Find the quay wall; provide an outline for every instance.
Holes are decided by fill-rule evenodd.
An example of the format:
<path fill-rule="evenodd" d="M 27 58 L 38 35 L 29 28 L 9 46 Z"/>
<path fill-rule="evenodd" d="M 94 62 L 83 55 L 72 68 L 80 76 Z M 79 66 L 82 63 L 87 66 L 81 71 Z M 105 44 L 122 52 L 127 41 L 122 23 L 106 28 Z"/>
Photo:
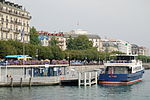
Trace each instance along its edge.
<path fill-rule="evenodd" d="M 74 70 L 78 72 L 82 72 L 91 71 L 97 69 L 104 68 L 104 65 L 83 65 L 81 66 L 70 66 L 70 69 L 76 69 Z"/>
<path fill-rule="evenodd" d="M 143 63 L 143 67 L 146 69 L 150 69 L 150 63 Z"/>

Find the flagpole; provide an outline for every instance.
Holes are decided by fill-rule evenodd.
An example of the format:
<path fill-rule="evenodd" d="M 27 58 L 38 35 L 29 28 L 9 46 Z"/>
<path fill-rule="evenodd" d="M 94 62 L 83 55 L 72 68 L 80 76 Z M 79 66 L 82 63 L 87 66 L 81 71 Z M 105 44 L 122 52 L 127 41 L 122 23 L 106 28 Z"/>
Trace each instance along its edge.
<path fill-rule="evenodd" d="M 24 55 L 23 60 L 23 65 L 24 65 L 25 53 L 25 48 L 24 35 L 24 29 L 23 27 L 21 34 L 21 40 L 23 43 L 23 49 L 22 53 L 23 51 L 23 57 Z"/>

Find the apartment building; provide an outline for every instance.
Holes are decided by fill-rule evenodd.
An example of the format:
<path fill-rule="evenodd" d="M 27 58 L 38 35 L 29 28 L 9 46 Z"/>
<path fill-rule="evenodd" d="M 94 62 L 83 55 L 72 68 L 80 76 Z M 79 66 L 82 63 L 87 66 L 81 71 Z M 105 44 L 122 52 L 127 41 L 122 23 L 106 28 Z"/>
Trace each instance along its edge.
<path fill-rule="evenodd" d="M 55 38 L 58 42 L 57 46 L 58 45 L 62 50 L 65 50 L 64 45 L 65 47 L 66 43 L 63 32 L 56 32 L 58 33 L 54 32 L 49 32 L 51 33 L 43 31 L 38 31 L 40 42 L 41 40 L 41 45 L 44 46 L 49 46 L 50 44 L 48 43 L 50 43 L 52 38 Z"/>
<path fill-rule="evenodd" d="M 149 56 L 149 49 L 145 47 L 141 46 L 139 48 L 139 53 L 138 51 L 139 55 Z"/>
<path fill-rule="evenodd" d="M 16 40 L 28 43 L 30 40 L 30 36 L 29 34 L 30 28 L 29 24 L 31 17 L 29 12 L 24 9 L 22 5 L 16 4 L 8 1 L 2 0 L 0 0 L 0 40 Z"/>
<path fill-rule="evenodd" d="M 95 34 L 92 34 L 85 30 L 80 29 L 74 30 L 73 30 L 69 32 L 64 32 L 64 37 L 66 42 L 68 40 L 70 36 L 73 38 L 75 38 L 79 36 L 80 35 L 86 35 L 88 37 L 89 41 L 92 41 L 93 45 L 93 47 L 96 47 L 98 51 L 102 51 L 102 45 L 103 47 L 102 42 L 100 36 Z M 63 48 L 66 49 L 67 49 L 67 47 L 65 44 Z"/>
<path fill-rule="evenodd" d="M 75 38 L 79 36 L 80 35 L 86 35 L 89 39 L 89 40 L 93 42 L 93 47 L 96 47 L 98 51 L 102 51 L 102 44 L 101 39 L 98 35 L 90 34 L 86 31 L 84 30 L 85 31 L 79 30 L 80 31 L 75 30 L 75 31 L 73 30 L 69 32 L 50 32 L 38 31 L 39 35 L 39 38 L 41 42 L 42 47 L 43 46 L 48 46 L 53 36 L 58 42 L 58 46 L 63 50 L 66 50 L 67 48 L 67 47 L 66 43 L 70 36 L 73 38 Z"/>

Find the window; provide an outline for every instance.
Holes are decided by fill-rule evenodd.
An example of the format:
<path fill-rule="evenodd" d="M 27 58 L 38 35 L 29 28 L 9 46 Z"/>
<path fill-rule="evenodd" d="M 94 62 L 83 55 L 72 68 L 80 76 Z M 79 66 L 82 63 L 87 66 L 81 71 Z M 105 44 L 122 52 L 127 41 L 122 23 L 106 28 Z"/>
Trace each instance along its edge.
<path fill-rule="evenodd" d="M 10 30 L 12 30 L 12 25 L 10 25 Z"/>
<path fill-rule="evenodd" d="M 106 74 L 127 74 L 131 73 L 132 69 L 126 66 L 108 66 L 106 69 Z"/>
<path fill-rule="evenodd" d="M 6 39 L 8 39 L 8 33 L 6 33 Z"/>
<path fill-rule="evenodd" d="M 3 32 L 1 32 L 1 38 L 3 41 Z"/>
<path fill-rule="evenodd" d="M 8 23 L 6 23 L 6 28 L 8 28 Z"/>
<path fill-rule="evenodd" d="M 12 41 L 12 34 L 10 34 L 10 38 Z"/>

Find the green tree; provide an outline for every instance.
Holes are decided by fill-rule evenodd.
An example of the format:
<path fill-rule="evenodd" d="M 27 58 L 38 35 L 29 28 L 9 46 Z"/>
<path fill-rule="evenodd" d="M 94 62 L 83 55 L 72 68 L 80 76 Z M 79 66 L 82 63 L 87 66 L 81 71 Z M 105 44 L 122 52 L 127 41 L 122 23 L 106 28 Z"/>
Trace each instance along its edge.
<path fill-rule="evenodd" d="M 40 43 L 39 36 L 35 28 L 33 26 L 30 30 L 30 43 L 34 45 L 39 45 Z"/>
<path fill-rule="evenodd" d="M 51 49 L 49 47 L 39 46 L 38 49 L 38 55 L 39 57 L 37 58 L 42 59 L 52 59 L 53 58 L 53 54 Z"/>
<path fill-rule="evenodd" d="M 55 39 L 55 37 L 52 37 L 50 41 L 49 40 L 49 45 L 52 46 L 57 46 L 58 42 L 59 44 L 58 40 Z"/>
<path fill-rule="evenodd" d="M 72 50 L 74 47 L 75 46 L 73 38 L 72 39 L 71 35 L 67 41 L 67 49 Z"/>
<path fill-rule="evenodd" d="M 73 38 L 69 38 L 67 41 L 67 49 L 72 50 L 85 50 L 93 47 L 93 45 L 92 41 L 89 41 L 88 37 L 85 35 L 82 35 L 78 36 L 79 37 L 72 39 Z"/>
<path fill-rule="evenodd" d="M 64 58 L 64 54 L 62 50 L 57 46 L 51 46 L 50 48 L 52 52 L 53 56 L 54 57 L 50 59 L 52 60 L 53 59 L 58 60 L 62 60 Z"/>
<path fill-rule="evenodd" d="M 3 58 L 5 56 L 9 55 L 13 55 L 17 54 L 17 52 L 15 48 L 16 47 L 14 47 L 11 45 L 10 44 L 8 41 L 0 41 L 0 57 Z"/>

